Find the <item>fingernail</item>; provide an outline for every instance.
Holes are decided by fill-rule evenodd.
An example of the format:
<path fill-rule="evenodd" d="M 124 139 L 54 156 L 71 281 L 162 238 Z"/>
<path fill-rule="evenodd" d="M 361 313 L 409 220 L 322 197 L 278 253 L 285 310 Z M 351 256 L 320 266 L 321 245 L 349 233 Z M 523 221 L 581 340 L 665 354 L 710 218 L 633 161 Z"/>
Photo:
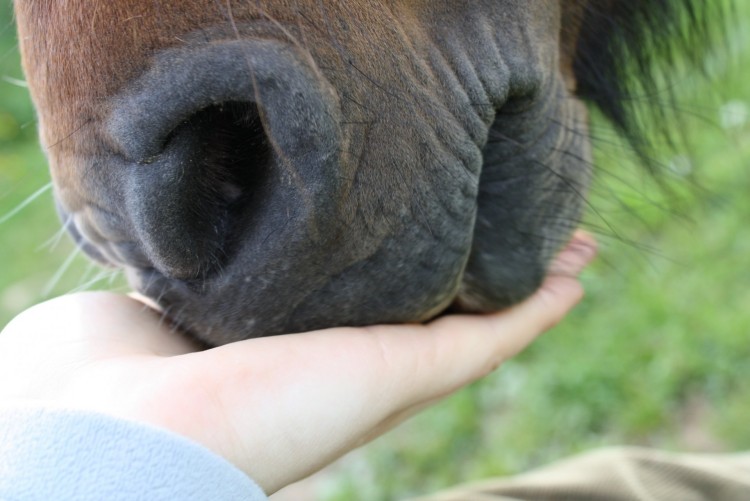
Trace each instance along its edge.
<path fill-rule="evenodd" d="M 593 260 L 596 255 L 598 250 L 596 240 L 590 235 L 579 230 L 561 252 L 553 264 L 550 271 L 555 274 L 573 276 L 579 275 L 588 264 Z"/>
<path fill-rule="evenodd" d="M 583 261 L 584 266 L 591 262 L 598 252 L 598 245 L 594 237 L 589 234 L 579 230 L 574 236 L 569 245 L 570 250 L 576 253 Z"/>

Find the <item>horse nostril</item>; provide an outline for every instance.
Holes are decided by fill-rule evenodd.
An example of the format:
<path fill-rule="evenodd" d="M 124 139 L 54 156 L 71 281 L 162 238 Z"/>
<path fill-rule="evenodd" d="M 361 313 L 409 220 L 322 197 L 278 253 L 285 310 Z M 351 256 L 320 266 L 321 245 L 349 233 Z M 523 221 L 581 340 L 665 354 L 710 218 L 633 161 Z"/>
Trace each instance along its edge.
<path fill-rule="evenodd" d="M 186 280 L 200 278 L 219 266 L 230 251 L 232 231 L 238 224 L 238 218 L 261 199 L 274 160 L 268 139 L 263 128 L 258 107 L 254 103 L 230 101 L 200 109 L 167 134 L 159 154 L 136 166 L 131 178 L 132 188 L 128 199 L 136 228 L 154 260 L 154 265 L 168 277 Z"/>
<path fill-rule="evenodd" d="M 333 90 L 294 48 L 269 40 L 233 40 L 167 50 L 153 60 L 153 67 L 118 96 L 107 129 L 121 156 L 128 160 L 124 194 L 128 217 L 154 268 L 167 277 L 185 280 L 199 279 L 216 270 L 220 270 L 240 240 L 253 240 L 247 233 L 255 230 L 262 245 L 278 227 L 281 218 L 315 218 L 334 197 L 324 196 L 314 210 L 301 206 L 305 200 L 315 199 L 315 193 L 336 190 L 335 169 L 330 166 L 338 161 L 339 148 L 338 111 Z M 308 190 L 304 198 L 293 189 Z"/>
<path fill-rule="evenodd" d="M 227 203 L 234 204 L 252 196 L 253 188 L 262 182 L 272 161 L 272 153 L 268 138 L 265 134 L 257 106 L 253 103 L 228 102 L 223 104 L 213 105 L 199 111 L 169 135 L 165 149 L 174 136 L 183 133 L 191 134 L 201 168 L 197 182 L 202 184 L 206 192 Z"/>
<path fill-rule="evenodd" d="M 172 170 L 180 175 L 169 187 L 173 194 L 164 193 L 160 194 L 181 209 L 187 217 L 179 218 L 175 228 L 181 233 L 172 237 L 178 240 L 190 240 L 188 247 L 195 251 L 190 255 L 179 255 L 179 267 L 166 270 L 170 276 L 183 279 L 196 278 L 220 264 L 222 258 L 230 252 L 232 230 L 241 214 L 257 203 L 264 191 L 263 184 L 267 181 L 274 161 L 269 141 L 263 128 L 258 107 L 253 103 L 231 101 L 201 109 L 173 130 L 166 139 L 162 155 L 166 161 L 154 161 L 154 168 Z"/>

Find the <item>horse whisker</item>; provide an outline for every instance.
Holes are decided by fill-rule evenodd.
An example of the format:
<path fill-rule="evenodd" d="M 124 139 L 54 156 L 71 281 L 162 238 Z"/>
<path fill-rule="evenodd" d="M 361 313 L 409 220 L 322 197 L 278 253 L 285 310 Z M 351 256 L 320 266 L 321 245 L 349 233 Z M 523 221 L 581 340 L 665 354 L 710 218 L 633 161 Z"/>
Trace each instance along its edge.
<path fill-rule="evenodd" d="M 0 218 L 0 225 L 3 224 L 15 216 L 22 211 L 28 206 L 39 198 L 46 193 L 51 190 L 52 186 L 51 181 L 30 195 L 13 209 Z"/>

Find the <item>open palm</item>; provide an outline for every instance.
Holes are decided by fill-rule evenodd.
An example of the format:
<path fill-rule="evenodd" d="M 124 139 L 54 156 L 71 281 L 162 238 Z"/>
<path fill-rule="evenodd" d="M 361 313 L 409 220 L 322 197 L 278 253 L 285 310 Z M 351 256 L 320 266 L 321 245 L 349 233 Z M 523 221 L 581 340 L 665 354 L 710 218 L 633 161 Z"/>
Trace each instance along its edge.
<path fill-rule="evenodd" d="M 418 410 L 492 371 L 563 317 L 581 297 L 582 289 L 575 277 L 593 256 L 594 244 L 580 233 L 557 259 L 553 272 L 533 298 L 503 313 L 479 316 L 447 316 L 426 325 L 383 326 L 329 329 L 309 333 L 254 339 L 202 351 L 168 325 L 160 314 L 136 298 L 108 293 L 87 293 L 61 297 L 28 310 L 11 323 L 0 336 L 0 402 L 34 401 L 99 412 L 166 428 L 195 440 L 234 463 L 270 493 L 306 476 L 345 453 L 378 436 Z"/>

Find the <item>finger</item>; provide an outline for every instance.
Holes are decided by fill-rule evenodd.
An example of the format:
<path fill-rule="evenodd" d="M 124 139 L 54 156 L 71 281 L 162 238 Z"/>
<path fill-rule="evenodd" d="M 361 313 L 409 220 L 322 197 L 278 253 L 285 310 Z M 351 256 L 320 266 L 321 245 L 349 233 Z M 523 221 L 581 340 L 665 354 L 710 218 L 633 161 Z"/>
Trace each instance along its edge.
<path fill-rule="evenodd" d="M 576 277 L 595 256 L 597 247 L 595 240 L 588 234 L 579 231 L 551 265 L 550 275 L 536 294 L 528 300 L 508 311 L 486 316 L 456 316 L 446 317 L 434 322 L 430 327 L 435 332 L 429 333 L 434 351 L 430 355 L 426 377 L 420 383 L 415 371 L 409 379 L 411 383 L 400 387 L 413 389 L 416 393 L 406 393 L 407 406 L 389 417 L 371 432 L 371 438 L 378 436 L 448 394 L 493 370 L 505 360 L 517 354 L 539 335 L 559 322 L 582 297 L 583 290 Z M 416 331 L 410 334 L 417 337 L 426 333 Z M 400 337 L 395 342 L 402 342 L 401 334 L 392 333 Z M 474 337 L 473 342 L 468 342 L 468 337 Z"/>
<path fill-rule="evenodd" d="M 598 246 L 596 240 L 589 234 L 581 230 L 577 230 L 574 234 L 570 241 L 550 265 L 548 271 L 548 276 L 560 276 L 575 277 L 579 275 L 583 269 L 590 261 L 596 255 Z"/>
<path fill-rule="evenodd" d="M 557 322 L 581 297 L 581 287 L 573 276 L 549 277 L 541 290 L 530 299 L 506 312 L 494 315 L 446 317 L 427 326 L 382 326 L 359 329 L 341 328 L 302 334 L 246 341 L 183 357 L 202 366 L 195 372 L 205 375 L 200 386 L 221 404 L 223 414 L 240 440 L 233 441 L 255 452 L 262 448 L 257 431 L 263 429 L 264 461 L 247 463 L 242 451 L 220 451 L 268 487 L 283 484 L 280 475 L 304 476 L 319 466 L 361 443 L 363 436 L 372 437 L 393 425 L 425 404 L 443 396 L 481 376 L 518 351 L 542 331 Z M 571 245 L 560 256 L 570 263 L 568 271 L 575 275 L 592 257 L 595 251 L 586 245 L 581 249 Z M 299 452 L 289 463 L 279 464 L 267 443 L 277 444 L 283 449 L 293 445 Z M 205 426 L 191 432 L 208 435 L 198 440 L 207 444 L 215 439 L 213 429 Z M 253 430 L 246 430 L 248 423 L 255 423 Z"/>
<path fill-rule="evenodd" d="M 400 375 L 406 380 L 412 381 L 414 390 L 424 392 L 421 398 L 433 399 L 449 393 L 492 371 L 505 360 L 516 355 L 538 336 L 558 323 L 583 297 L 583 289 L 576 277 L 596 254 L 596 245 L 591 237 L 583 233 L 577 233 L 551 266 L 556 274 L 549 275 L 541 287 L 532 297 L 508 310 L 491 315 L 458 315 L 441 318 L 424 327 L 413 327 L 407 331 L 398 327 L 373 327 L 380 337 L 384 352 L 389 353 L 392 367 L 404 367 L 411 372 Z M 418 401 L 420 395 L 406 396 Z"/>

